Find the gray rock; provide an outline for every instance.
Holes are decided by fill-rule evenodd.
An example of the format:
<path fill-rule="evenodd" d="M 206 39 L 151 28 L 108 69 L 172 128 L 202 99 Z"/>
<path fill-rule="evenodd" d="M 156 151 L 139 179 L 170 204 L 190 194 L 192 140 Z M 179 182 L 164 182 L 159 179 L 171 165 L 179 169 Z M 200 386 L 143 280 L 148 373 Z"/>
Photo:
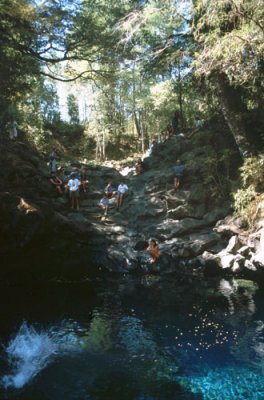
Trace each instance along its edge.
<path fill-rule="evenodd" d="M 185 246 L 184 247 L 179 249 L 178 252 L 178 256 L 182 257 L 183 258 L 188 258 L 193 255 L 190 248 L 191 247 Z"/>
<path fill-rule="evenodd" d="M 189 189 L 189 192 L 188 199 L 191 204 L 200 204 L 205 203 L 206 199 L 208 195 L 204 186 L 204 185 L 198 183 L 196 184 L 192 184 Z"/>
<path fill-rule="evenodd" d="M 198 259 L 203 266 L 206 266 L 208 264 L 213 264 L 218 266 L 217 256 L 207 251 L 204 251 L 202 255 L 198 257 Z"/>
<path fill-rule="evenodd" d="M 235 255 L 227 253 L 226 254 L 223 250 L 222 255 L 221 252 L 216 255 L 216 256 L 219 260 L 219 262 L 220 266 L 224 269 L 230 269 L 233 265 L 236 259 Z"/>
<path fill-rule="evenodd" d="M 202 220 L 198 220 L 190 218 L 186 218 L 182 220 L 171 220 L 167 219 L 157 226 L 156 230 L 158 237 L 162 238 L 166 240 L 170 239 L 174 237 L 180 236 L 187 233 L 197 229 L 205 226 L 205 222 Z"/>
<path fill-rule="evenodd" d="M 220 207 L 216 208 L 204 215 L 204 217 L 205 221 L 209 224 L 212 224 L 216 222 L 220 219 L 226 216 L 226 215 L 230 210 L 230 206 L 228 202 L 224 203 L 222 207 Z M 218 229 L 215 230 L 220 233 Z"/>
<path fill-rule="evenodd" d="M 243 255 L 241 256 L 247 257 L 251 254 L 250 253 L 251 248 L 248 246 L 244 246 L 240 247 L 237 251 L 237 253 Z"/>
<path fill-rule="evenodd" d="M 215 227 L 215 231 L 221 234 L 230 236 L 235 234 L 239 235 L 240 231 L 245 225 L 244 221 L 240 218 L 235 217 L 232 215 L 228 215 L 228 216 L 224 218 L 224 219 L 217 222 Z"/>
<path fill-rule="evenodd" d="M 246 258 L 241 255 L 237 254 L 235 257 L 235 258 L 232 268 L 232 272 L 236 273 L 241 272 L 245 264 Z"/>
<path fill-rule="evenodd" d="M 229 253 L 236 254 L 237 252 L 241 247 L 242 246 L 238 236 L 235 235 L 230 238 L 228 245 L 225 250 Z"/>
<path fill-rule="evenodd" d="M 200 233 L 190 235 L 190 239 L 191 243 L 190 242 L 190 247 L 194 255 L 198 255 L 202 253 L 203 253 L 204 250 L 207 250 L 214 246 L 219 240 L 219 235 L 214 232 L 209 232 L 211 233 Z"/>
<path fill-rule="evenodd" d="M 181 205 L 174 209 L 169 210 L 167 214 L 169 218 L 174 219 L 184 219 L 182 218 L 193 216 L 194 213 L 190 212 L 190 208 L 189 206 L 185 204 L 186 205 Z"/>
<path fill-rule="evenodd" d="M 244 267 L 249 270 L 254 271 L 254 272 L 258 270 L 257 269 L 255 265 L 250 261 L 249 260 L 245 260 L 245 262 Z"/>

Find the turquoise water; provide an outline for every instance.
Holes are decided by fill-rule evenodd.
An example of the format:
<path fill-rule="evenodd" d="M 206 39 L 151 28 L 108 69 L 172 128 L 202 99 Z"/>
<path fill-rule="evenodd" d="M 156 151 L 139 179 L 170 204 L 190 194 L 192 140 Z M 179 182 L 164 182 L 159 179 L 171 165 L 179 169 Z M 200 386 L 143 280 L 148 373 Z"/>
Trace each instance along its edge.
<path fill-rule="evenodd" d="M 45 285 L 2 288 L 0 296 L 1 302 L 1 325 L 0 334 L 2 343 L 0 377 L 0 398 L 24 400 L 120 400 L 231 399 L 264 399 L 264 315 L 262 287 L 250 281 L 233 279 L 222 279 L 205 281 L 197 280 L 187 283 L 173 276 L 161 277 L 148 275 L 139 277 L 125 275 L 114 277 L 108 276 L 82 282 L 53 282 Z"/>

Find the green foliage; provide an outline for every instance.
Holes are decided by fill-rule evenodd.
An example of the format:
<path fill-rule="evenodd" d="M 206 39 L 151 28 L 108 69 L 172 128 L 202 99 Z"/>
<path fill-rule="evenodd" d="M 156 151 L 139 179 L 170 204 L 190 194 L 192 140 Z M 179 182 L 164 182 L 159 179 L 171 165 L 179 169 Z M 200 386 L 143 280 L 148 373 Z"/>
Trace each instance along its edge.
<path fill-rule="evenodd" d="M 10 107 L 16 108 L 17 102 L 22 99 L 25 94 L 30 91 L 34 83 L 32 79 L 39 71 L 38 64 L 35 59 L 30 59 L 25 49 L 29 47 L 36 38 L 33 26 L 34 11 L 29 1 L 25 0 L 1 0 L 0 5 L 0 72 L 1 86 L 0 109 L 0 123 L 4 125 L 10 118 Z"/>
<path fill-rule="evenodd" d="M 210 192 L 212 198 L 216 200 L 225 199 L 229 196 L 231 188 L 231 161 L 234 153 L 226 148 L 222 153 L 217 153 L 212 150 L 203 160 L 201 167 L 203 179 L 203 182 L 207 187 Z"/>
<path fill-rule="evenodd" d="M 79 124 L 80 120 L 79 119 L 79 108 L 78 103 L 76 98 L 73 94 L 69 94 L 67 98 L 67 102 L 68 112 L 70 118 L 70 122 L 73 124 Z"/>
<path fill-rule="evenodd" d="M 254 218 L 256 214 L 257 207 L 260 202 L 264 200 L 264 155 L 261 155 L 257 157 L 251 157 L 247 159 L 244 164 L 240 169 L 241 173 L 241 188 L 236 191 L 233 195 L 234 201 L 234 208 L 237 213 L 243 217 L 250 227 L 254 222 Z"/>
<path fill-rule="evenodd" d="M 227 78 L 232 86 L 243 88 L 243 101 L 247 103 L 247 108 L 260 108 L 263 101 L 263 78 L 264 66 L 263 62 L 264 42 L 264 34 L 263 23 L 264 19 L 263 4 L 260 0 L 223 0 L 219 1 L 203 0 L 195 1 L 193 30 L 195 38 L 199 44 L 193 64 L 195 70 L 195 74 L 200 77 L 210 77 L 224 74 Z"/>
<path fill-rule="evenodd" d="M 258 193 L 264 191 L 264 155 L 260 155 L 256 157 L 250 157 L 246 159 L 244 164 L 243 165 L 240 169 L 241 173 L 241 178 L 243 187 L 248 187 L 252 185 Z"/>
<path fill-rule="evenodd" d="M 53 140 L 52 139 L 52 133 L 49 131 L 39 127 L 30 125 L 24 123 L 21 125 L 25 133 L 25 136 L 28 143 L 38 151 L 43 153 L 48 153 L 51 148 L 53 147 L 52 144 Z"/>
<path fill-rule="evenodd" d="M 0 121 L 3 125 L 11 118 L 19 119 L 39 136 L 33 139 L 41 146 L 45 140 L 45 122 L 58 123 L 57 127 L 62 141 L 80 153 L 93 152 L 98 159 L 122 157 L 136 151 L 144 152 L 151 139 L 161 139 L 166 127 L 171 121 L 172 114 L 176 109 L 180 111 L 180 124 L 182 128 L 192 128 L 196 115 L 205 119 L 219 111 L 220 95 L 217 84 L 219 76 L 224 74 L 227 83 L 235 89 L 246 110 L 259 110 L 263 100 L 263 8 L 260 0 L 196 0 L 189 2 L 182 0 L 151 0 L 147 1 L 133 0 L 75 0 L 56 1 L 50 0 L 43 2 L 27 0 L 0 0 L 0 74 L 1 78 Z M 48 76 L 73 80 L 78 76 L 82 77 L 82 84 L 92 96 L 87 107 L 85 136 L 79 123 L 79 103 L 72 93 L 68 97 L 68 108 L 71 125 L 60 125 L 59 104 L 55 86 L 47 80 Z M 229 156 L 222 154 L 209 154 L 203 173 L 204 179 L 215 197 L 224 197 L 229 191 Z M 68 128 L 75 132 L 74 137 L 68 132 Z M 258 124 L 258 136 L 262 125 Z"/>

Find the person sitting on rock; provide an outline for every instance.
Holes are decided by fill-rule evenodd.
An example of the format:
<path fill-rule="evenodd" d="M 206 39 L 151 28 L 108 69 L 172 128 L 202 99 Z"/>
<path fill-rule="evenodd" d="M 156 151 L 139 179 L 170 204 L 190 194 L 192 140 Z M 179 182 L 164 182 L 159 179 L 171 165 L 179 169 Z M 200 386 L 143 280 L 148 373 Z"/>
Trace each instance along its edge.
<path fill-rule="evenodd" d="M 81 184 L 80 180 L 78 179 L 77 178 L 75 174 L 72 174 L 71 178 L 68 183 L 70 197 L 71 199 L 71 207 L 73 210 L 76 206 L 77 211 L 79 208 L 79 188 Z"/>
<path fill-rule="evenodd" d="M 61 175 L 60 175 L 63 185 L 65 193 L 67 193 L 69 190 L 68 184 L 69 180 L 71 177 L 71 171 L 68 170 L 64 167 L 62 167 L 60 171 Z"/>
<path fill-rule="evenodd" d="M 81 180 L 80 178 L 81 183 L 81 187 L 84 193 L 85 192 L 86 192 L 88 187 L 88 183 L 89 183 L 87 172 L 87 168 L 84 168 L 81 172 L 80 176 Z"/>
<path fill-rule="evenodd" d="M 104 215 L 106 216 L 108 212 L 109 203 L 109 199 L 107 197 L 105 193 L 104 192 L 103 197 L 100 201 L 99 203 L 99 207 L 103 210 L 104 210 Z"/>
<path fill-rule="evenodd" d="M 143 160 L 142 162 L 141 158 L 139 158 L 135 166 L 136 176 L 137 174 L 137 176 L 142 174 L 143 172 Z"/>
<path fill-rule="evenodd" d="M 63 189 L 62 191 L 63 183 L 59 177 L 57 176 L 56 172 L 51 172 L 50 181 L 53 186 L 59 194 L 63 194 Z"/>
<path fill-rule="evenodd" d="M 182 163 L 181 160 L 177 160 L 176 165 L 174 169 L 175 173 L 174 183 L 175 189 L 178 189 L 182 181 L 184 175 L 185 167 Z"/>
<path fill-rule="evenodd" d="M 147 248 L 147 252 L 149 253 L 150 257 L 149 262 L 152 264 L 157 262 L 160 256 L 159 248 L 157 243 L 153 238 L 150 242 L 149 246 Z"/>
<path fill-rule="evenodd" d="M 104 192 L 107 198 L 109 199 L 113 198 L 116 194 L 116 190 L 113 188 L 112 183 L 110 180 L 105 188 L 105 191 Z"/>
<path fill-rule="evenodd" d="M 117 211 L 121 207 L 124 201 L 125 194 L 127 193 L 128 189 L 128 187 L 123 180 L 120 183 L 119 187 L 118 185 L 118 192 L 117 190 L 118 195 L 117 202 Z"/>

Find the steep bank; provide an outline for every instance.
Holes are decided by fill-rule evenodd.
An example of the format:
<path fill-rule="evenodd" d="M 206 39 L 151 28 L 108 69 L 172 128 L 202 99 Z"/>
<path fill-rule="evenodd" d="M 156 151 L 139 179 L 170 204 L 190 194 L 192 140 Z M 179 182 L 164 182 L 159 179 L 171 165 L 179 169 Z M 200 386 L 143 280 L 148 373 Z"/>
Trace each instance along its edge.
<path fill-rule="evenodd" d="M 89 192 L 81 194 L 81 209 L 77 212 L 70 211 L 68 197 L 58 197 L 50 187 L 46 160 L 40 160 L 39 155 L 22 142 L 1 142 L 4 150 L 1 154 L 2 175 L 1 184 L 1 251 L 6 266 L 2 271 L 2 275 L 17 274 L 17 257 L 21 259 L 21 273 L 36 278 L 84 277 L 103 268 L 111 271 L 124 272 L 137 270 L 146 271 L 154 270 L 163 273 L 176 272 L 182 274 L 234 274 L 244 276 L 262 270 L 261 251 L 262 242 L 260 217 L 258 231 L 254 233 L 254 244 L 248 247 L 248 233 L 242 232 L 243 224 L 237 219 L 229 217 L 220 223 L 225 218 L 232 213 L 228 199 L 223 198 L 216 200 L 209 185 L 204 182 L 204 163 L 213 149 L 217 150 L 231 147 L 234 151 L 233 168 L 237 168 L 239 157 L 227 132 L 221 125 L 217 124 L 212 135 L 212 127 L 206 129 L 189 138 L 177 136 L 166 142 L 158 144 L 152 155 L 145 160 L 145 172 L 139 176 L 134 176 L 132 170 L 125 178 L 129 188 L 129 193 L 121 210 L 117 213 L 114 202 L 110 208 L 108 217 L 104 219 L 97 205 L 108 179 L 118 185 L 122 175 L 112 167 L 87 165 L 90 184 Z M 144 245 L 151 238 L 158 239 L 162 256 L 155 267 L 148 265 Z M 173 186 L 174 166 L 178 157 L 186 163 L 187 174 L 182 187 L 176 192 Z M 215 129 L 219 129 L 220 134 L 216 135 Z"/>

